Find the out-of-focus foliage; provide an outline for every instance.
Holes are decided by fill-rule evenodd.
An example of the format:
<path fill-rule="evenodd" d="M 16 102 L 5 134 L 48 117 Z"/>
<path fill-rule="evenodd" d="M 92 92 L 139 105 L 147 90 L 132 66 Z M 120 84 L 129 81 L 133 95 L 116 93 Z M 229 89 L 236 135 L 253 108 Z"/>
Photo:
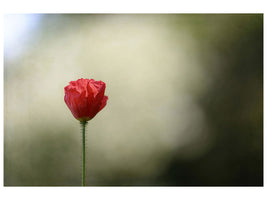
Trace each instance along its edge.
<path fill-rule="evenodd" d="M 107 86 L 106 92 L 109 97 L 107 105 L 87 126 L 86 141 L 86 179 L 87 185 L 263 185 L 263 16 L 259 14 L 233 15 L 178 15 L 173 14 L 157 15 L 95 15 L 91 14 L 75 15 L 33 15 L 6 15 L 4 74 L 4 182 L 5 186 L 38 185 L 81 185 L 81 134 L 79 122 L 74 119 L 64 102 L 64 88 L 69 81 L 81 78 L 92 78 L 106 82 Z"/>

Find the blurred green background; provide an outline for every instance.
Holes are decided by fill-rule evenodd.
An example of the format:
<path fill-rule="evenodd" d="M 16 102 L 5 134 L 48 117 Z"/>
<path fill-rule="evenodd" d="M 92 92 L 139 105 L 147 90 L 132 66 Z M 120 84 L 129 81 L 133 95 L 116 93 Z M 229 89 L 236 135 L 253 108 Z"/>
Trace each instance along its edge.
<path fill-rule="evenodd" d="M 5 15 L 4 80 L 4 186 L 81 186 L 81 157 L 82 149 L 81 128 L 79 122 L 74 118 L 64 102 L 64 88 L 70 81 L 82 78 L 91 78 L 104 81 L 107 85 L 106 94 L 109 98 L 107 105 L 87 126 L 86 139 L 86 184 L 93 186 L 108 186 L 115 185 L 138 186 L 142 185 L 157 186 L 263 186 L 263 14 L 21 14 Z"/>

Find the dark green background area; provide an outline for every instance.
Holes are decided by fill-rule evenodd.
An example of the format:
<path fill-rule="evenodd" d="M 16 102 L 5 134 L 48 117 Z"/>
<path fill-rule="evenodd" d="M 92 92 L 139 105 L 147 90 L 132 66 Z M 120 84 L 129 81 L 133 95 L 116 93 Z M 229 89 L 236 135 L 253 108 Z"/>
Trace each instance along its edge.
<path fill-rule="evenodd" d="M 9 55 L 5 46 L 4 80 L 4 186 L 79 186 L 81 182 L 81 136 L 79 123 L 72 117 L 63 100 L 63 89 L 70 81 L 82 77 L 100 79 L 107 83 L 107 93 L 109 100 L 106 107 L 87 125 L 87 185 L 94 186 L 263 186 L 263 14 L 212 14 L 98 15 L 48 15 L 41 15 L 35 31 L 30 34 L 28 40 L 17 44 L 25 47 L 21 54 L 15 57 Z M 185 129 L 179 129 L 184 123 Z M 78 64 L 70 66 L 72 62 Z"/>

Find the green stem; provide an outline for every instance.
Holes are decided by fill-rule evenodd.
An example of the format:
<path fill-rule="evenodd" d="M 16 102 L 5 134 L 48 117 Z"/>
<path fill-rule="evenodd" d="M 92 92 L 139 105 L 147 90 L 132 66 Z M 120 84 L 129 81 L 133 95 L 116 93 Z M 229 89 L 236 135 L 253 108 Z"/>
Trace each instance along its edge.
<path fill-rule="evenodd" d="M 87 122 L 86 121 L 82 121 L 84 122 L 81 122 L 82 128 L 82 186 L 85 186 L 85 127 Z"/>

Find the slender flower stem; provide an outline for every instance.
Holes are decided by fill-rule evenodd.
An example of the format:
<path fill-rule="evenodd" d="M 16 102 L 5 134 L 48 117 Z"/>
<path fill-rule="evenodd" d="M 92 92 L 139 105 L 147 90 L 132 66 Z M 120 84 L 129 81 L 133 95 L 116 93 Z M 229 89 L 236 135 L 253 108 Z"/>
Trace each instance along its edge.
<path fill-rule="evenodd" d="M 85 128 L 87 123 L 88 122 L 85 121 L 81 122 L 82 128 L 82 186 L 85 186 Z"/>

